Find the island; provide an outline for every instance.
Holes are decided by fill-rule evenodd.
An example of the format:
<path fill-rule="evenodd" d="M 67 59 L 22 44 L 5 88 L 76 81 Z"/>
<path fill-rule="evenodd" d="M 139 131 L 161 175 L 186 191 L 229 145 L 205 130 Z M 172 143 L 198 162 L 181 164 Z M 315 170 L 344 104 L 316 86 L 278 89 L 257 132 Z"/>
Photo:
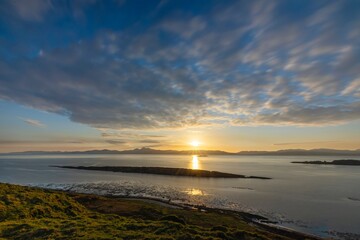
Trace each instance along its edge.
<path fill-rule="evenodd" d="M 54 167 L 64 168 L 71 169 L 88 170 L 103 171 L 120 172 L 127 173 L 131 173 L 154 174 L 159 175 L 182 176 L 188 177 L 209 178 L 238 178 L 257 179 L 261 179 L 265 180 L 272 179 L 268 177 L 254 176 L 248 176 L 236 174 L 220 172 L 216 171 L 200 170 L 181 168 L 157 167 L 143 167 L 121 166 L 51 166 Z"/>
<path fill-rule="evenodd" d="M 324 165 L 338 165 L 355 166 L 360 166 L 360 160 L 348 159 L 342 159 L 338 160 L 334 160 L 330 162 L 326 161 L 295 161 L 291 163 L 309 164 Z"/>

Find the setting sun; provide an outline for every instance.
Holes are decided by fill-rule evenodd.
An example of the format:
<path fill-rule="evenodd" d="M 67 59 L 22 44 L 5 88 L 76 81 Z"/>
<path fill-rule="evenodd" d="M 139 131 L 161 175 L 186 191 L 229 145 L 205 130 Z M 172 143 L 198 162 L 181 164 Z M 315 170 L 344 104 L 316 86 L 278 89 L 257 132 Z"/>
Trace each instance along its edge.
<path fill-rule="evenodd" d="M 199 141 L 195 140 L 194 139 L 191 143 L 192 146 L 194 147 L 198 147 L 200 145 Z"/>
<path fill-rule="evenodd" d="M 0 239 L 178 239 L 309 239 L 360 239 L 360 0 L 264 0 L 232 1 L 102 0 L 0 0 Z"/>

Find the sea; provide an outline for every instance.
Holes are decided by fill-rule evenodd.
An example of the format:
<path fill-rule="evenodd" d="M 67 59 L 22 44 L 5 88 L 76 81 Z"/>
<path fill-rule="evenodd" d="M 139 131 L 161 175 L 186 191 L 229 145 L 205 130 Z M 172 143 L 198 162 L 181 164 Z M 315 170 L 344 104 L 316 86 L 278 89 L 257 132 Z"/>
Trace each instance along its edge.
<path fill-rule="evenodd" d="M 210 155 L 206 157 L 183 155 L 159 155 L 133 154 L 129 155 L 121 154 L 95 155 L 78 154 L 74 155 L 0 155 L 0 182 L 87 193 L 133 197 L 143 197 L 167 201 L 171 203 L 227 209 L 247 212 L 263 216 L 277 222 L 279 226 L 323 237 L 328 237 L 336 239 L 360 239 L 360 166 L 345 166 L 296 164 L 292 161 L 312 161 L 316 160 L 329 161 L 340 159 L 346 159 L 350 157 L 328 156 L 248 156 Z M 198 178 L 192 177 L 182 177 L 147 174 L 94 171 L 59 168 L 55 166 L 143 166 L 166 167 L 199 169 L 273 178 L 269 180 L 257 179 Z M 360 160 L 360 156 L 350 158 Z"/>

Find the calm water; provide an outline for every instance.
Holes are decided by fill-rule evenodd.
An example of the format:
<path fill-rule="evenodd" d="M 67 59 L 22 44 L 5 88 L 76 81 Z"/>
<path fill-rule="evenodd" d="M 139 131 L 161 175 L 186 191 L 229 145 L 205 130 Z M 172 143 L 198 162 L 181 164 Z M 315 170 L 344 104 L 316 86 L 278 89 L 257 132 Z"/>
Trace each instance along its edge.
<path fill-rule="evenodd" d="M 179 202 L 197 204 L 247 211 L 264 215 L 278 221 L 283 225 L 306 232 L 326 236 L 327 232 L 360 234 L 360 167 L 352 166 L 331 166 L 291 164 L 290 161 L 321 160 L 333 160 L 343 158 L 338 157 L 238 156 L 214 156 L 194 158 L 190 156 L 162 155 L 89 155 L 59 156 L 0 156 L 0 182 L 14 183 L 28 185 L 38 185 L 54 188 L 63 188 L 83 192 L 108 193 L 118 195 L 141 196 L 170 199 L 174 202 Z M 49 165 L 120 166 L 153 166 L 195 168 L 241 174 L 271 177 L 273 180 L 243 179 L 199 179 L 188 177 L 178 177 L 140 174 L 118 173 L 54 168 Z"/>

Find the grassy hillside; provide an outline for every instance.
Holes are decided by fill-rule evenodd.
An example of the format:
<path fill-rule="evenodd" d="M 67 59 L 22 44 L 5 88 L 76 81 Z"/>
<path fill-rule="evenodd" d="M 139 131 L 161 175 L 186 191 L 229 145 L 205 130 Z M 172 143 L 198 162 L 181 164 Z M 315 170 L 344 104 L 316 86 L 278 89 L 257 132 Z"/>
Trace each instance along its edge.
<path fill-rule="evenodd" d="M 134 239 L 244 239 L 289 239 L 289 238 L 265 231 L 248 224 L 238 216 L 221 214 L 217 212 L 206 212 L 177 209 L 138 200 L 129 200 L 103 197 L 91 195 L 71 194 L 66 193 L 0 183 L 0 239 Z"/>

